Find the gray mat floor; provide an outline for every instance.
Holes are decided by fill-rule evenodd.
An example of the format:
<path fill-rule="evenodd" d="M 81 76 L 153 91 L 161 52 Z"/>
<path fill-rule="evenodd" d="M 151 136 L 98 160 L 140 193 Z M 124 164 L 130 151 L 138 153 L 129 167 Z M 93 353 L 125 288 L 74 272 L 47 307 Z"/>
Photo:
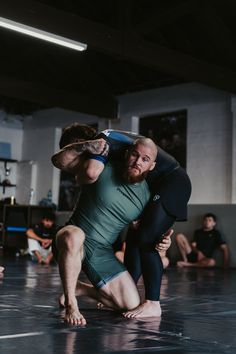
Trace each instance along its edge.
<path fill-rule="evenodd" d="M 224 271 L 220 269 L 204 270 L 189 269 L 179 270 L 173 268 L 166 271 L 163 278 L 161 302 L 163 310 L 162 320 L 128 320 L 113 312 L 102 310 L 97 310 L 95 302 L 82 297 L 79 302 L 81 310 L 88 322 L 86 328 L 69 327 L 61 321 L 60 312 L 57 306 L 57 297 L 60 292 L 60 282 L 57 266 L 40 266 L 24 259 L 14 259 L 3 262 L 6 269 L 4 278 L 0 280 L 0 352 L 5 354 L 26 353 L 42 354 L 49 353 L 63 354 L 84 353 L 169 353 L 212 353 L 236 353 L 236 270 Z M 138 288 L 143 292 L 143 287 L 141 281 Z"/>

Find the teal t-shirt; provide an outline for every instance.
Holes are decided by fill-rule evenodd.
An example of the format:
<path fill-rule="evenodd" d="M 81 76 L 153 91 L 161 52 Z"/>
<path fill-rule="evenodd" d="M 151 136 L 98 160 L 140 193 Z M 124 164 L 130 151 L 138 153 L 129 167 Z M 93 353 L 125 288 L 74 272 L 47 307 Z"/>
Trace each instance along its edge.
<path fill-rule="evenodd" d="M 145 179 L 143 182 L 135 184 L 126 184 L 122 181 L 121 174 L 123 167 L 121 163 L 109 163 L 105 167 L 98 180 L 92 184 L 83 186 L 83 189 L 69 223 L 80 227 L 85 233 L 87 239 L 95 240 L 104 245 L 110 245 L 114 243 L 122 229 L 133 220 L 137 219 L 143 210 L 150 197 L 149 189 Z"/>

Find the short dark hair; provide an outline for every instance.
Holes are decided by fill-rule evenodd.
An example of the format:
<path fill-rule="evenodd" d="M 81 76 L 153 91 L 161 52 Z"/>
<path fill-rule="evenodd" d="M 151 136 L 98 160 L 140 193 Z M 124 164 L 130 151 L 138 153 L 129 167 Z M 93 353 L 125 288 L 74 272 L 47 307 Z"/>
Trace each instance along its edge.
<path fill-rule="evenodd" d="M 65 146 L 74 142 L 77 142 L 82 139 L 85 140 L 93 140 L 97 133 L 95 129 L 92 127 L 87 125 L 76 123 L 74 123 L 69 126 L 63 129 L 59 144 L 61 150 L 64 146 Z"/>
<path fill-rule="evenodd" d="M 213 219 L 216 223 L 217 219 L 217 218 L 215 214 L 211 213 L 206 213 L 203 218 L 204 219 L 209 217 L 213 218 Z"/>
<path fill-rule="evenodd" d="M 55 213 L 51 211 L 47 211 L 49 212 L 45 212 L 42 217 L 42 221 L 44 219 L 50 220 L 54 222 L 55 220 Z"/>

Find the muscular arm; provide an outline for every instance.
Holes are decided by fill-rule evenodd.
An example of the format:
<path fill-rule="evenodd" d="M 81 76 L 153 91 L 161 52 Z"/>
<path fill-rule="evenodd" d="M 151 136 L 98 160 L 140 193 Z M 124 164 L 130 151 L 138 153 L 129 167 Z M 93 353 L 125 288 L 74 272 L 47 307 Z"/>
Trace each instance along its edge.
<path fill-rule="evenodd" d="M 79 168 L 83 165 L 85 158 L 85 153 L 95 154 L 103 156 L 107 154 L 109 150 L 109 146 L 104 138 L 93 140 L 80 142 L 67 145 L 57 153 L 52 156 L 52 162 L 54 166 L 62 170 L 73 174 L 77 174 Z"/>
<path fill-rule="evenodd" d="M 130 145 L 137 137 L 136 135 L 131 133 L 108 130 L 101 132 L 97 140 L 83 141 L 67 145 L 52 157 L 52 162 L 54 166 L 62 170 L 70 173 L 76 176 L 76 179 L 79 184 L 90 184 L 96 181 L 104 168 L 104 164 L 103 161 L 95 159 L 90 159 L 87 153 L 102 156 L 107 156 L 111 145 L 111 150 L 116 151 L 121 149 L 125 146 Z"/>

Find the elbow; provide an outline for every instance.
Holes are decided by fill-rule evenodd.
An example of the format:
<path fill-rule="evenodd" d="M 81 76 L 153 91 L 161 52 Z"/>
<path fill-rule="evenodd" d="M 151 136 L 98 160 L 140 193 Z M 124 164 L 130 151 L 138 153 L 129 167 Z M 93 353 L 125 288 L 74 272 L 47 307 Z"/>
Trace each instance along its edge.
<path fill-rule="evenodd" d="M 96 182 L 99 176 L 99 171 L 95 168 L 91 167 L 93 166 L 88 166 L 86 170 L 86 175 L 89 183 L 92 183 Z"/>
<path fill-rule="evenodd" d="M 101 162 L 95 159 L 89 159 L 84 166 L 85 170 L 85 178 L 88 182 L 86 183 L 93 183 L 97 181 L 104 168 L 104 164 Z"/>

